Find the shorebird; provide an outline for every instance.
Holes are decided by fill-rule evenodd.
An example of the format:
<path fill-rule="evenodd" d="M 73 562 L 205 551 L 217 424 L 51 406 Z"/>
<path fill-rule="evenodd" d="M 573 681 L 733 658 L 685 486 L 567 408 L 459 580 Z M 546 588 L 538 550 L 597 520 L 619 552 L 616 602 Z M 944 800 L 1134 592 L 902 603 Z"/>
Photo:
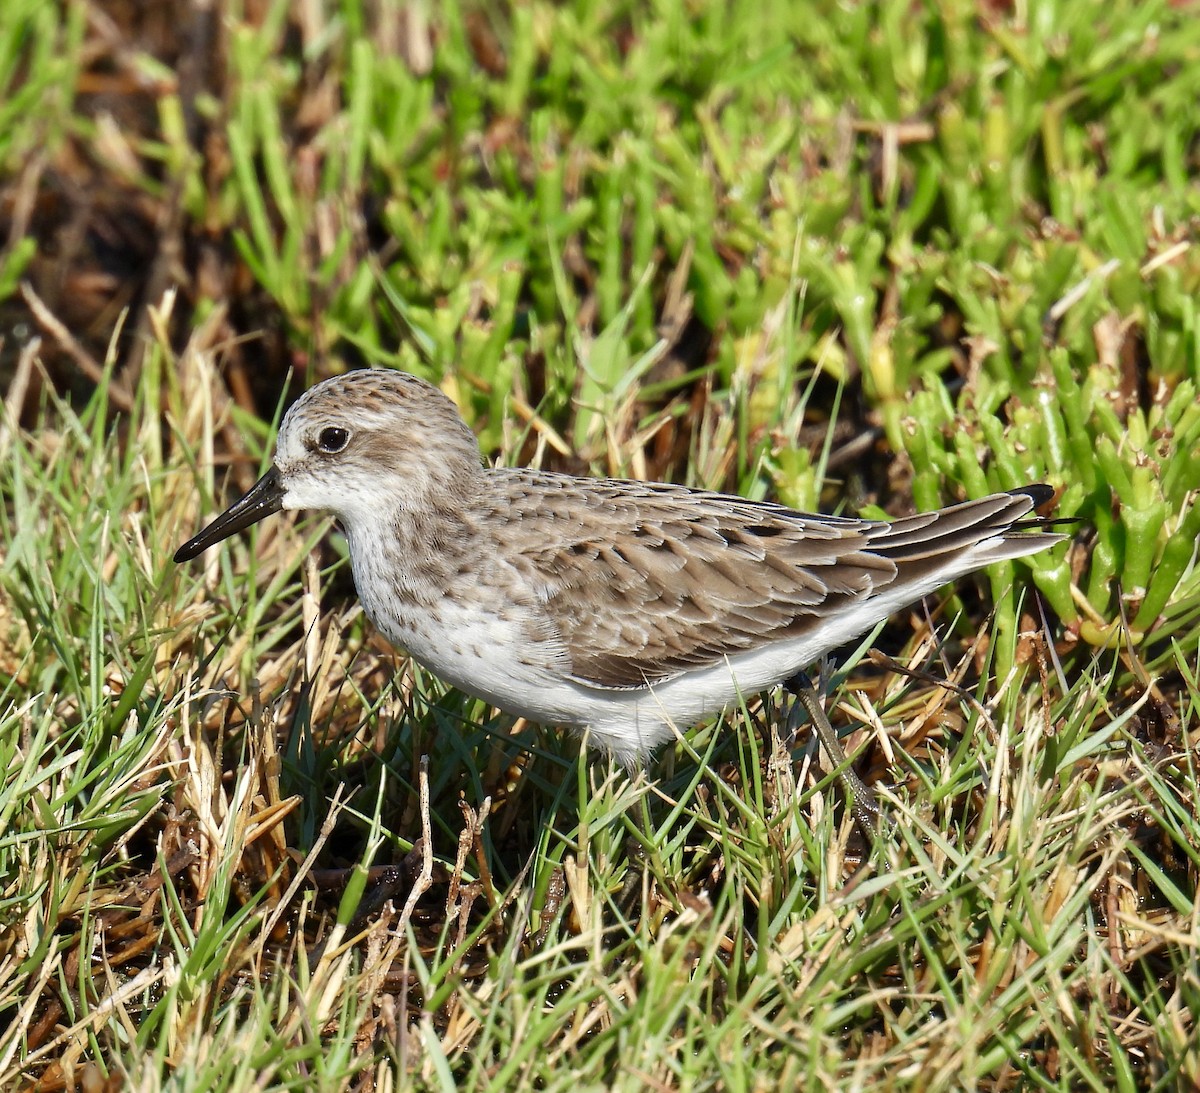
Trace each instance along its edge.
<path fill-rule="evenodd" d="M 366 614 L 387 639 L 451 685 L 532 722 L 578 729 L 632 768 L 677 731 L 780 682 L 799 695 L 864 825 L 876 815 L 874 796 L 850 768 L 803 671 L 808 665 L 939 587 L 988 565 L 1041 551 L 1062 537 L 1029 528 L 1028 513 L 1052 497 L 1051 487 L 1035 484 L 890 522 L 807 514 L 773 503 L 669 484 L 594 478 L 483 465 L 477 440 L 448 397 L 422 379 L 389 369 L 349 371 L 312 387 L 287 412 L 279 430 L 273 466 L 251 490 L 174 554 L 180 563 L 282 508 L 327 510 L 337 518 L 347 538 L 354 581 Z"/>

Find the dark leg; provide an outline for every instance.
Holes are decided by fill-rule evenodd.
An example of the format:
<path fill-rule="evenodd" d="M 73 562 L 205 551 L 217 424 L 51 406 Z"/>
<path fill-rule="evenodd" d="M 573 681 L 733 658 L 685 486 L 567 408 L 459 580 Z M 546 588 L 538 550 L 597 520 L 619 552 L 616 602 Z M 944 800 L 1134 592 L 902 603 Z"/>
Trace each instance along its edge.
<path fill-rule="evenodd" d="M 784 688 L 798 700 L 811 721 L 814 730 L 831 763 L 836 770 L 847 802 L 856 821 L 864 833 L 869 836 L 878 832 L 882 827 L 880 809 L 873 792 L 859 777 L 850 765 L 807 674 L 802 670 L 783 682 Z"/>

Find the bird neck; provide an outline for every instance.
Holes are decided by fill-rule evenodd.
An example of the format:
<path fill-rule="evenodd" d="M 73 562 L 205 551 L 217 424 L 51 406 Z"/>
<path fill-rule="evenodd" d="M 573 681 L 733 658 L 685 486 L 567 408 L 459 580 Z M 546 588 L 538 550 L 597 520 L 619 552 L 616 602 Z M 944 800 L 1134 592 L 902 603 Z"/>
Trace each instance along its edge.
<path fill-rule="evenodd" d="M 365 605 L 373 590 L 389 586 L 392 594 L 410 602 L 434 602 L 469 562 L 469 544 L 471 540 L 473 482 L 458 483 L 457 491 L 427 491 L 419 504 L 401 503 L 381 507 L 344 523 L 356 585 Z"/>

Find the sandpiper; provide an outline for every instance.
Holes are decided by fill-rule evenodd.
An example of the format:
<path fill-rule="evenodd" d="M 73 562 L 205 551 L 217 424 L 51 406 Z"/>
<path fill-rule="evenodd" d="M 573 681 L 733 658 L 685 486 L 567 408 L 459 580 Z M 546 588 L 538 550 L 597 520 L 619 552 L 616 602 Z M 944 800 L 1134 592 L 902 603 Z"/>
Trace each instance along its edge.
<path fill-rule="evenodd" d="M 890 522 L 806 514 L 773 503 L 661 483 L 591 478 L 483 465 L 477 441 L 449 398 L 424 380 L 393 370 L 367 368 L 329 379 L 306 391 L 282 420 L 272 467 L 249 492 L 174 554 L 180 563 L 280 509 L 323 509 L 337 517 L 347 538 L 355 584 L 367 615 L 388 640 L 457 688 L 530 721 L 579 729 L 631 767 L 640 763 L 674 732 L 781 682 L 797 691 L 807 666 L 933 590 L 983 566 L 1043 550 L 1062 536 L 1031 529 L 1020 519 L 1052 496 L 1051 487 L 1036 484 Z M 876 814 L 872 792 L 847 769 L 842 779 L 862 823 Z M 836 766 L 845 764 L 835 735 L 820 714 L 817 729 Z M 821 708 L 809 692 L 804 707 L 816 718 Z"/>

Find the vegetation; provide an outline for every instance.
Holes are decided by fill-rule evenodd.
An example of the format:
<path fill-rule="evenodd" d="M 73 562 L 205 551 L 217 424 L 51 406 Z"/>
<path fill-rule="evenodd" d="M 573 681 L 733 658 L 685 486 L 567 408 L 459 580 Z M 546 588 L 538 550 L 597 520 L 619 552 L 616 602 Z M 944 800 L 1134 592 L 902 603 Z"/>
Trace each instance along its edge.
<path fill-rule="evenodd" d="M 1200 1084 L 1197 770 L 1193 743 L 1200 693 L 1200 329 L 1196 323 L 1200 24 L 1186 1 L 873 3 L 578 0 L 504 5 L 390 0 L 131 5 L 10 0 L 0 6 L 0 376 L 0 1088 L 395 1089 L 1179 1088 Z M 558 734 L 508 718 L 428 677 L 375 635 L 357 608 L 340 538 L 322 521 L 274 520 L 181 569 L 170 554 L 265 465 L 281 407 L 314 380 L 361 362 L 416 371 L 454 396 L 490 459 L 706 485 L 811 508 L 895 515 L 1037 480 L 1055 485 L 1069 540 L 908 611 L 823 672 L 832 719 L 887 804 L 891 830 L 865 842 L 777 695 L 693 731 L 633 780 Z"/>

